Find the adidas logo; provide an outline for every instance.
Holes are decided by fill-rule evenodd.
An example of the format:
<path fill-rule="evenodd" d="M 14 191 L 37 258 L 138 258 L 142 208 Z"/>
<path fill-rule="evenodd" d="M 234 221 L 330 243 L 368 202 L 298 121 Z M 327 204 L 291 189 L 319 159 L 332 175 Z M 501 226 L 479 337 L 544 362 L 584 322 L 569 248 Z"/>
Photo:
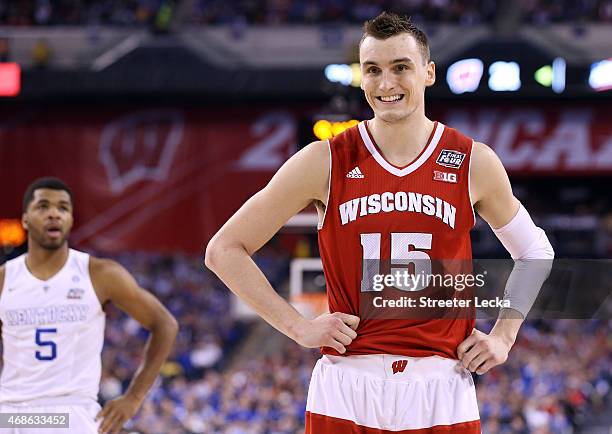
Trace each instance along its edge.
<path fill-rule="evenodd" d="M 347 173 L 346 177 L 349 178 L 356 178 L 361 179 L 365 177 L 360 170 L 359 167 L 356 167 Z"/>

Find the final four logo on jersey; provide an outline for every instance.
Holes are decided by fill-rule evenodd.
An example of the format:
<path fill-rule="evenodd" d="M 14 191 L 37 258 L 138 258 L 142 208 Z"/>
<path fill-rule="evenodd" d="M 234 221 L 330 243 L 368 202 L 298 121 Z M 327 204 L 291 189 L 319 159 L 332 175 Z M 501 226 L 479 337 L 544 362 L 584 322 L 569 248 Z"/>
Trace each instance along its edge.
<path fill-rule="evenodd" d="M 84 291 L 83 289 L 73 288 L 68 290 L 67 299 L 82 299 L 83 297 Z"/>
<path fill-rule="evenodd" d="M 443 166 L 458 169 L 461 165 L 465 157 L 465 153 L 458 152 L 456 151 L 443 149 L 435 162 Z"/>

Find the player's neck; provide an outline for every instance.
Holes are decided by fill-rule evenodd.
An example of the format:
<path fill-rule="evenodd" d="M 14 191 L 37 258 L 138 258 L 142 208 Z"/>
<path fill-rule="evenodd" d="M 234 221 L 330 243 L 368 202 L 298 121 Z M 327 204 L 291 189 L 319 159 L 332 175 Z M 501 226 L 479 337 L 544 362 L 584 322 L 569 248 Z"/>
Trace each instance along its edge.
<path fill-rule="evenodd" d="M 423 114 L 417 117 L 413 116 L 400 122 L 389 123 L 384 121 L 379 118 L 375 118 L 368 122 L 368 127 L 375 141 L 384 157 L 393 164 L 401 166 L 408 164 L 424 149 L 433 130 L 434 126 L 434 122 L 430 120 Z"/>
<path fill-rule="evenodd" d="M 68 258 L 69 250 L 68 243 L 64 243 L 63 246 L 55 250 L 48 250 L 36 245 L 30 241 L 30 245 L 25 259 L 28 270 L 36 277 L 42 280 L 47 280 L 59 272 L 65 264 Z"/>

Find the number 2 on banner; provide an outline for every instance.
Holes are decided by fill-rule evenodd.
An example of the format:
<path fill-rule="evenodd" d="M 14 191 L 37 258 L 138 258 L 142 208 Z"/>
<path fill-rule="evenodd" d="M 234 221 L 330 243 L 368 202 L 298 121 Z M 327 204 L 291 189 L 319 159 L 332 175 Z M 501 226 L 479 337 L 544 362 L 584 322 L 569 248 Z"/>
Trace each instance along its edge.
<path fill-rule="evenodd" d="M 419 250 L 410 250 L 410 248 L 429 250 L 432 245 L 432 234 L 426 233 L 391 233 L 391 263 L 390 274 L 394 275 L 407 271 L 408 264 L 414 264 L 414 275 L 423 274 L 424 279 L 416 280 L 407 287 L 397 284 L 393 286 L 398 289 L 406 291 L 418 291 L 427 287 L 429 283 L 428 277 L 431 273 L 431 258 L 426 252 Z M 380 275 L 381 237 L 380 233 L 359 234 L 363 252 L 361 292 L 375 291 L 373 284 L 376 275 Z M 393 267 L 393 265 L 403 265 L 400 267 Z"/>

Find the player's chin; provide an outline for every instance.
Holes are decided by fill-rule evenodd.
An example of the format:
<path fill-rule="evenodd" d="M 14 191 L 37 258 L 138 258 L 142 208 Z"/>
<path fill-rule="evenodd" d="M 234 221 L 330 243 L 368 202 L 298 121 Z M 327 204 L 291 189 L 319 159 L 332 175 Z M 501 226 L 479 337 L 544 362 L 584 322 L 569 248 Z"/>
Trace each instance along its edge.
<path fill-rule="evenodd" d="M 407 110 L 382 110 L 377 113 L 378 117 L 382 120 L 389 123 L 399 122 L 407 118 L 408 114 Z"/>
<path fill-rule="evenodd" d="M 53 239 L 47 239 L 40 243 L 41 247 L 47 250 L 56 250 L 63 246 L 66 242 L 66 237 L 61 237 L 63 238 Z"/>

